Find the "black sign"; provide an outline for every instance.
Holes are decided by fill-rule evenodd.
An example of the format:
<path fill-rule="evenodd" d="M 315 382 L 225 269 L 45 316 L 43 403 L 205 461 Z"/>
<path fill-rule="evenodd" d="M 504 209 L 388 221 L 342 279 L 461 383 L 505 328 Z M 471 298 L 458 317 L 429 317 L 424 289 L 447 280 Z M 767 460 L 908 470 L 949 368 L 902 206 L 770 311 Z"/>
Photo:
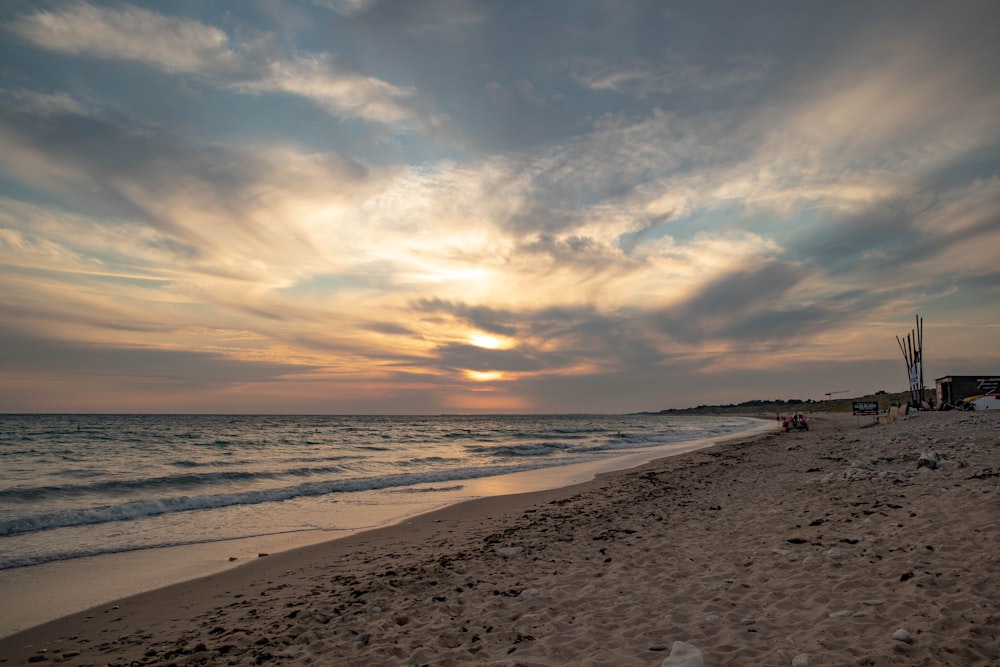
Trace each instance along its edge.
<path fill-rule="evenodd" d="M 977 385 L 977 389 L 981 390 L 984 394 L 995 393 L 1000 389 L 1000 378 L 996 377 L 990 377 L 986 378 L 976 378 Z"/>
<path fill-rule="evenodd" d="M 879 411 L 878 402 L 876 401 L 853 401 L 853 415 L 877 415 Z"/>

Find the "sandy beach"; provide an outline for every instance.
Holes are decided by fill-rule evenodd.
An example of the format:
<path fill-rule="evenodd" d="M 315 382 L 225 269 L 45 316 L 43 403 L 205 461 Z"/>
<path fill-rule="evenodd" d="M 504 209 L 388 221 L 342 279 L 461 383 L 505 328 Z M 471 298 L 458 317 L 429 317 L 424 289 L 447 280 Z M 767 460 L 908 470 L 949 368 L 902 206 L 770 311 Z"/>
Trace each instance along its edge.
<path fill-rule="evenodd" d="M 849 415 L 815 415 L 808 433 L 770 433 L 664 459 L 568 488 L 478 500 L 426 514 L 398 525 L 266 557 L 216 575 L 131 597 L 0 639 L 0 664 L 139 665 L 662 665 L 1000 665 L 1000 413 L 917 413 L 892 424 L 875 426 Z"/>

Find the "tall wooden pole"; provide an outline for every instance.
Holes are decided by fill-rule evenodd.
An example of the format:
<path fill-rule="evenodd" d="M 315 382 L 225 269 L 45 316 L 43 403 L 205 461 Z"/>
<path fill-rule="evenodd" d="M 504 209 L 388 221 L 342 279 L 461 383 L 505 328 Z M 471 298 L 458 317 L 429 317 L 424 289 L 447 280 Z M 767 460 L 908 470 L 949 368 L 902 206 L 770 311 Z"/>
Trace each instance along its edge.
<path fill-rule="evenodd" d="M 921 397 L 923 400 L 923 393 L 925 388 L 923 371 L 923 318 L 918 315 L 916 316 L 917 324 L 918 346 L 918 356 L 919 378 Z"/>
<path fill-rule="evenodd" d="M 896 340 L 906 365 L 909 392 L 912 402 L 918 407 L 923 403 L 924 380 L 923 371 L 923 321 L 919 314 L 915 316 L 915 326 L 909 334 L 905 336 L 905 341 L 897 335 Z"/>
<path fill-rule="evenodd" d="M 896 337 L 897 343 L 900 349 L 904 359 L 904 363 L 908 364 L 908 360 L 907 353 L 902 341 L 898 335 Z"/>

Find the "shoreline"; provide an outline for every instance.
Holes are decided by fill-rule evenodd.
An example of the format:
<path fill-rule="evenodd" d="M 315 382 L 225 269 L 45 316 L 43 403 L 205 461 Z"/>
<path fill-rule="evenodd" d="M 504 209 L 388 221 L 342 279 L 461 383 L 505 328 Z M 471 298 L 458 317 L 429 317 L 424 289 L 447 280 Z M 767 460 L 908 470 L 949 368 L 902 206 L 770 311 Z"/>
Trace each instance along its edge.
<path fill-rule="evenodd" d="M 613 472 L 570 487 L 468 501 L 381 528 L 263 558 L 216 575 L 137 595 L 0 639 L 3 664 L 69 660 L 74 664 L 325 664 L 377 665 L 422 664 L 660 664 L 678 641 L 698 647 L 708 664 L 991 665 L 1000 660 L 1000 452 L 997 436 L 1000 417 L 987 413 L 921 413 L 887 426 L 859 428 L 850 415 L 814 415 L 809 433 L 764 433 Z M 937 466 L 916 464 L 933 450 Z"/>
<path fill-rule="evenodd" d="M 482 498 L 561 488 L 588 481 L 601 474 L 631 468 L 653 460 L 711 446 L 728 440 L 748 437 L 775 427 L 772 421 L 757 418 L 761 423 L 737 434 L 673 443 L 594 461 L 464 480 L 453 490 L 422 494 L 419 503 L 410 499 L 372 514 L 374 525 L 361 525 L 333 530 L 318 529 L 101 554 L 0 570 L 0 587 L 8 597 L 24 601 L 18 607 L 0 606 L 0 639 L 40 624 L 120 599 L 243 567 L 263 554 L 274 555 L 317 544 L 344 539 L 349 536 L 390 527 L 438 509 Z"/>

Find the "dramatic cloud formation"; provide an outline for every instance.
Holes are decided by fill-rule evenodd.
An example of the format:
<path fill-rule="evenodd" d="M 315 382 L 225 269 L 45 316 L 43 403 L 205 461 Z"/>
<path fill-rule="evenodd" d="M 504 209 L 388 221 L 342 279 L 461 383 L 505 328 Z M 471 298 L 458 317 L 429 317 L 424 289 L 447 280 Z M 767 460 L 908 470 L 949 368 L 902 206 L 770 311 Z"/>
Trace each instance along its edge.
<path fill-rule="evenodd" d="M 997 4 L 989 2 L 798 3 L 761 6 L 745 3 L 579 2 L 520 5 L 482 0 L 282 0 L 268 3 L 13 2 L 0 11 L 0 162 L 0 411 L 386 412 L 629 411 L 764 398 L 820 397 L 831 389 L 900 390 L 906 382 L 894 337 L 910 330 L 915 312 L 925 317 L 926 368 L 931 375 L 1000 372 L 996 337 L 1000 323 L 1000 86 L 995 77 Z"/>

